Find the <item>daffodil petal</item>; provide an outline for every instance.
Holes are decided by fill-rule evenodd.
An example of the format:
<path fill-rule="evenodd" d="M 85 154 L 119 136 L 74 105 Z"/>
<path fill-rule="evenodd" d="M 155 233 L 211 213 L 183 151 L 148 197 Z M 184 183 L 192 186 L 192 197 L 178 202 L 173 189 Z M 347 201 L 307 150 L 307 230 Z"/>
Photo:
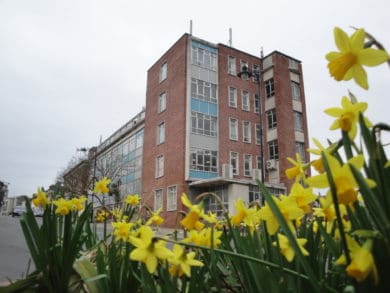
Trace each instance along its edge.
<path fill-rule="evenodd" d="M 371 48 L 367 48 L 367 49 L 362 50 L 358 56 L 358 62 L 363 65 L 368 66 L 376 66 L 385 62 L 389 59 L 389 58 L 388 54 L 384 51 Z"/>
<path fill-rule="evenodd" d="M 329 61 L 331 61 L 335 59 L 340 57 L 342 54 L 342 53 L 334 51 L 331 52 L 327 53 L 329 54 L 326 54 L 325 58 Z"/>
<path fill-rule="evenodd" d="M 358 64 L 356 64 L 350 69 L 354 71 L 353 75 L 356 83 L 363 88 L 367 90 L 369 86 L 368 85 L 367 76 L 366 72 L 362 66 Z"/>
<path fill-rule="evenodd" d="M 352 35 L 350 39 L 351 49 L 352 51 L 356 51 L 359 52 L 364 45 L 365 36 L 365 32 L 364 29 L 357 29 Z"/>
<path fill-rule="evenodd" d="M 350 43 L 348 35 L 341 29 L 337 27 L 335 27 L 334 30 L 334 36 L 336 45 L 338 49 L 342 52 L 348 51 L 352 48 L 350 48 Z"/>
<path fill-rule="evenodd" d="M 333 117 L 339 117 L 344 113 L 343 109 L 336 107 L 331 107 L 333 108 L 329 108 L 324 111 L 327 114 Z"/>

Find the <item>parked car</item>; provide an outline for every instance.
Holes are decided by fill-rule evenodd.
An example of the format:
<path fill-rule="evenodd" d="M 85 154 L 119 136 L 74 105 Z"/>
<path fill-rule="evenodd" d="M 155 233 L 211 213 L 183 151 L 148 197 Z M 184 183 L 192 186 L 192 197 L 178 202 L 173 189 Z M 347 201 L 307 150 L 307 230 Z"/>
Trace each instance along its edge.
<path fill-rule="evenodd" d="M 32 207 L 33 212 L 34 216 L 39 217 L 43 217 L 44 211 L 42 208 L 36 207 Z"/>
<path fill-rule="evenodd" d="M 24 213 L 26 212 L 26 207 L 24 206 L 15 206 L 12 211 L 11 213 L 12 217 L 19 216 L 20 216 Z"/>

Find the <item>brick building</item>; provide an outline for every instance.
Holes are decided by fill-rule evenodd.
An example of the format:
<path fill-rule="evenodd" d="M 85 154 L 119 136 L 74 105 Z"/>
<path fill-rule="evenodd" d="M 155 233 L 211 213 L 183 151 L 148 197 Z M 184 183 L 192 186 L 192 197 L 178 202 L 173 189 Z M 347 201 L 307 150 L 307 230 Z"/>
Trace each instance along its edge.
<path fill-rule="evenodd" d="M 161 207 L 167 225 L 173 227 L 178 223 L 177 211 L 184 210 L 179 197 L 184 192 L 193 198 L 202 192 L 213 192 L 219 195 L 226 209 L 234 212 L 233 201 L 238 197 L 247 202 L 262 199 L 255 181 L 264 177 L 266 185 L 273 194 L 286 193 L 291 184 L 283 172 L 290 165 L 285 157 L 295 157 L 295 153 L 299 153 L 305 162 L 309 160 L 307 152 L 308 140 L 305 98 L 301 62 L 277 51 L 263 57 L 257 57 L 223 44 L 213 44 L 185 33 L 148 71 L 147 82 L 142 169 L 142 201 L 156 210 Z M 206 208 L 220 213 L 222 209 L 213 197 L 206 197 Z M 249 78 L 239 74 L 247 67 L 251 73 L 260 73 Z"/>

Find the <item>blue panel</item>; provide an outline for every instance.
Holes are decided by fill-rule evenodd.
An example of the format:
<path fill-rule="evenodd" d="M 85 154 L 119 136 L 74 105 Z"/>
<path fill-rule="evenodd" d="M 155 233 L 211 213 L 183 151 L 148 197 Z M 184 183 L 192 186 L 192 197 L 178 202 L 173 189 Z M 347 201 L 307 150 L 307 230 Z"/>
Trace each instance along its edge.
<path fill-rule="evenodd" d="M 217 104 L 199 100 L 194 98 L 192 98 L 191 101 L 191 110 L 197 112 L 202 113 L 207 115 L 211 115 L 217 117 Z"/>
<path fill-rule="evenodd" d="M 217 49 L 206 45 L 196 41 L 192 40 L 192 45 L 199 48 L 206 50 L 207 50 L 216 54 L 217 54 Z"/>
<path fill-rule="evenodd" d="M 191 110 L 194 111 L 199 112 L 199 100 L 192 98 L 191 101 Z"/>
<path fill-rule="evenodd" d="M 202 113 L 209 115 L 209 110 L 208 103 L 203 101 L 200 101 L 200 107 L 199 112 Z"/>
<path fill-rule="evenodd" d="M 197 179 L 207 179 L 214 178 L 218 176 L 218 173 L 216 172 L 210 172 L 200 171 L 190 170 L 190 178 Z"/>
<path fill-rule="evenodd" d="M 209 112 L 210 114 L 208 115 L 217 116 L 217 105 L 213 103 L 209 103 Z"/>

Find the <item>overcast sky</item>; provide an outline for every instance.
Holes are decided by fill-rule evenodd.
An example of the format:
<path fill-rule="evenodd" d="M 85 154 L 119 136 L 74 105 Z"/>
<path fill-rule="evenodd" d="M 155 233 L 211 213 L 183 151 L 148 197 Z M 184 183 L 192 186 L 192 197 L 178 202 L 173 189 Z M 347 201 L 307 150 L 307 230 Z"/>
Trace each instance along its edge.
<path fill-rule="evenodd" d="M 193 35 L 214 43 L 227 43 L 229 38 L 229 27 L 233 29 L 233 47 L 258 56 L 262 46 L 266 55 L 276 49 L 302 61 L 309 126 L 309 136 L 318 138 L 324 144 L 327 137 L 336 137 L 329 129 L 331 118 L 322 114 L 324 109 L 340 105 L 340 98 L 350 90 L 362 101 L 369 102 L 368 115 L 373 122 L 389 122 L 390 69 L 385 65 L 368 70 L 370 91 L 361 90 L 353 82 L 336 83 L 329 77 L 324 56 L 327 52 L 335 49 L 333 38 L 333 27 L 338 26 L 351 33 L 350 26 L 363 27 L 377 38 L 390 50 L 390 0 L 359 1 L 355 0 L 299 1 L 226 1 L 147 1 L 113 0 L 109 1 L 89 0 L 0 0 L 0 181 L 9 182 L 9 196 L 30 195 L 40 186 L 47 187 L 54 182 L 56 175 L 76 153 L 77 148 L 97 145 L 100 137 L 106 138 L 141 110 L 145 103 L 146 71 L 183 33 L 189 32 L 189 21 L 193 19 Z"/>

